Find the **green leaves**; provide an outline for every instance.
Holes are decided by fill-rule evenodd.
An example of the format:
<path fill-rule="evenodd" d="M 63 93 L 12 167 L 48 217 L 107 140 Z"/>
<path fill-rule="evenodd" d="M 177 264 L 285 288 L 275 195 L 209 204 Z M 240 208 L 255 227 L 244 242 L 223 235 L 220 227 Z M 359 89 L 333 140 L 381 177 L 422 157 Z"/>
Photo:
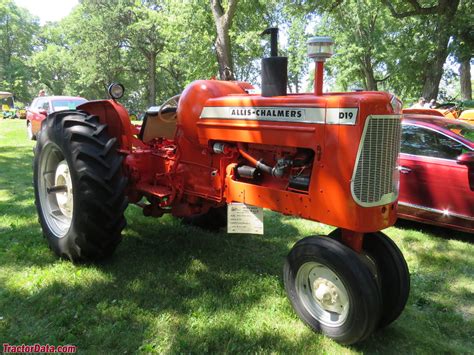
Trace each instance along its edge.
<path fill-rule="evenodd" d="M 13 92 L 18 100 L 23 101 L 27 100 L 29 96 L 28 91 L 31 73 L 31 69 L 27 64 L 27 59 L 34 50 L 32 39 L 39 29 L 38 20 L 34 18 L 25 10 L 15 5 L 14 1 L 8 0 L 0 0 L 0 85 L 1 89 Z"/>
<path fill-rule="evenodd" d="M 159 102 L 179 92 L 193 80 L 210 78 L 217 75 L 218 69 L 215 44 L 216 31 L 209 0 L 83 0 L 75 8 L 72 13 L 58 23 L 48 23 L 40 28 L 38 21 L 25 10 L 16 6 L 12 0 L 0 0 L 0 84 L 2 90 L 14 91 L 18 100 L 28 102 L 42 88 L 53 94 L 81 95 L 89 99 L 100 99 L 106 96 L 106 87 L 112 81 L 121 81 L 127 89 L 123 101 L 131 111 L 141 111 L 154 101 Z M 388 7 L 379 0 L 316 1 L 298 0 L 283 3 L 276 0 L 267 1 L 239 0 L 229 33 L 236 79 L 260 84 L 260 59 L 268 49 L 259 34 L 268 26 L 280 26 L 280 53 L 289 57 L 289 92 L 301 91 L 308 74 L 309 64 L 306 53 L 306 39 L 312 35 L 331 35 L 336 41 L 336 55 L 327 62 L 326 67 L 333 91 L 360 88 L 392 91 L 402 98 L 408 99 L 420 96 L 425 82 L 435 67 L 431 64 L 444 54 L 438 49 L 443 46 L 436 38 L 441 29 L 447 28 L 451 33 L 449 52 L 454 53 L 456 58 L 465 62 L 472 53 L 471 0 L 460 0 L 459 8 L 449 26 L 443 26 L 440 13 L 395 18 Z M 391 1 L 397 12 L 408 12 L 412 7 L 407 0 Z M 420 2 L 425 8 L 437 2 Z"/>

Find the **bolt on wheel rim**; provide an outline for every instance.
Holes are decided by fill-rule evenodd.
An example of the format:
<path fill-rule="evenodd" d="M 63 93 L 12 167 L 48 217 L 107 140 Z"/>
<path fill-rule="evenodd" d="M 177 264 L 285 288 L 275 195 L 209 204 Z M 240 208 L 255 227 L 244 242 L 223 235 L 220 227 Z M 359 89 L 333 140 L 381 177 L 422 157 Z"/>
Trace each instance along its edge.
<path fill-rule="evenodd" d="M 297 293 L 303 305 L 310 314 L 322 324 L 331 327 L 336 327 L 342 325 L 347 318 L 350 306 L 348 292 L 337 274 L 327 267 L 322 264 L 314 262 L 307 262 L 300 267 L 296 276 L 296 287 Z"/>
<path fill-rule="evenodd" d="M 65 236 L 71 225 L 74 207 L 73 200 L 73 190 L 69 167 L 64 157 L 59 148 L 51 144 L 45 147 L 40 159 L 38 177 L 38 190 L 41 208 L 44 219 L 52 233 L 57 237 L 61 238 Z"/>

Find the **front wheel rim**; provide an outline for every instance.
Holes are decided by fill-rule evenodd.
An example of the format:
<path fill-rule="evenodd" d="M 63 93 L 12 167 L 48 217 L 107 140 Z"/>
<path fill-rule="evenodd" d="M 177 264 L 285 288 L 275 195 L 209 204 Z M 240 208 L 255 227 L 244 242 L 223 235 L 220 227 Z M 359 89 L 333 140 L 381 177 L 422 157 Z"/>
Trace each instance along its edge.
<path fill-rule="evenodd" d="M 337 274 L 325 265 L 315 262 L 305 262 L 299 269 L 296 276 L 296 288 L 297 294 L 304 308 L 320 323 L 329 327 L 337 327 L 342 325 L 347 319 L 350 307 L 349 296 L 346 288 Z"/>
<path fill-rule="evenodd" d="M 44 149 L 41 155 L 39 163 L 38 180 L 38 191 L 42 215 L 50 231 L 58 238 L 62 238 L 67 234 L 72 222 L 74 208 L 72 180 L 68 164 L 59 148 L 52 144 L 48 144 Z"/>

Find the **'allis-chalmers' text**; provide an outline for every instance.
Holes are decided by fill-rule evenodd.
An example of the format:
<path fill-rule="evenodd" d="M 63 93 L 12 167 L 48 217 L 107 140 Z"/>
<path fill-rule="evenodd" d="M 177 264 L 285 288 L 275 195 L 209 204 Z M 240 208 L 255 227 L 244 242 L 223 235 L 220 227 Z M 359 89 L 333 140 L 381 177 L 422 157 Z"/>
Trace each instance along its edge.
<path fill-rule="evenodd" d="M 236 117 L 243 116 L 250 116 L 261 117 L 282 118 L 299 118 L 303 117 L 302 110 L 296 109 L 231 109 L 231 115 Z"/>

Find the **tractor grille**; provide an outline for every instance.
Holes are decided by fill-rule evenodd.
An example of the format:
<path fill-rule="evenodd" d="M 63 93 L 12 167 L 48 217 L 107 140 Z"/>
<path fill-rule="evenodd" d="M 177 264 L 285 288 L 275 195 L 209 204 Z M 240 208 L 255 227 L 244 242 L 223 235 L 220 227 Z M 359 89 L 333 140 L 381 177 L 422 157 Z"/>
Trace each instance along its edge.
<path fill-rule="evenodd" d="M 354 198 L 358 204 L 366 207 L 386 204 L 394 201 L 398 196 L 398 188 L 399 180 L 397 166 L 397 160 L 400 148 L 401 116 L 369 116 L 366 121 L 361 141 L 351 184 L 352 193 Z"/>

